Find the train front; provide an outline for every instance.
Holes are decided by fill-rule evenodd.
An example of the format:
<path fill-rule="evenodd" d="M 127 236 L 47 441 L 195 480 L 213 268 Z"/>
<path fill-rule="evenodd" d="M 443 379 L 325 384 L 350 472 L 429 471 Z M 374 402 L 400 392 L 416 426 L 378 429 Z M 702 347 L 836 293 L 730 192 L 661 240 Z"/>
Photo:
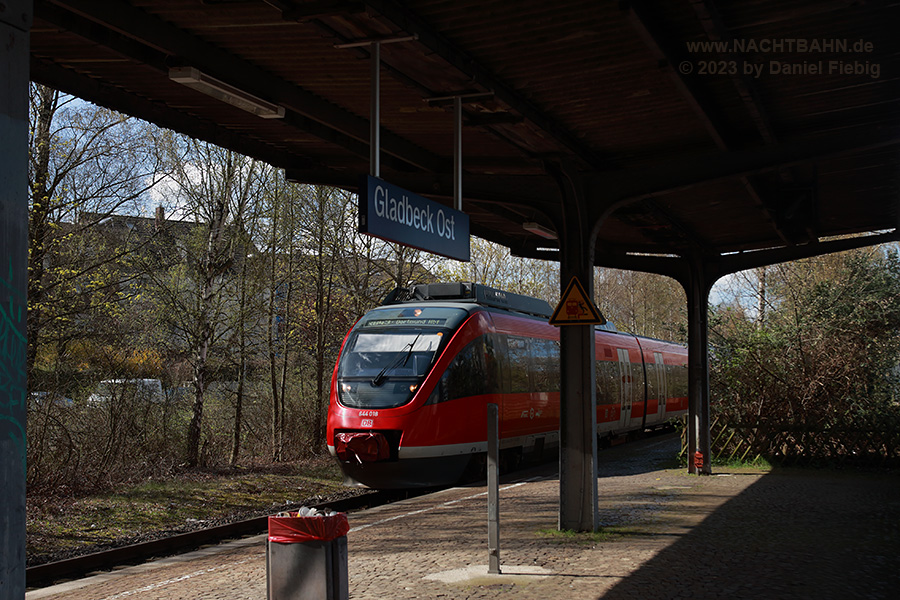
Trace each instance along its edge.
<path fill-rule="evenodd" d="M 351 329 L 345 341 L 333 375 L 327 424 L 328 449 L 339 461 L 347 485 L 362 485 L 378 489 L 404 488 L 444 485 L 458 481 L 472 455 L 446 451 L 444 447 L 431 445 L 441 429 L 435 405 L 428 400 L 441 375 L 435 367 L 457 329 L 469 315 L 465 308 L 422 304 L 383 306 L 370 311 Z"/>

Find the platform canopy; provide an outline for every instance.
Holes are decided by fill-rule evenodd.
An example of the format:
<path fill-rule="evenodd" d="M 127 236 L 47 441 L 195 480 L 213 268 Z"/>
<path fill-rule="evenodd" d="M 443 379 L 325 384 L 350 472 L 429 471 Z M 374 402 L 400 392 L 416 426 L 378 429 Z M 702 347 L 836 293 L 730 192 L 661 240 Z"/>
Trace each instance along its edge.
<path fill-rule="evenodd" d="M 459 186 L 471 233 L 509 247 L 515 255 L 559 260 L 563 284 L 575 277 L 590 294 L 594 265 L 649 271 L 675 276 L 687 291 L 690 353 L 688 451 L 705 457 L 700 472 L 709 472 L 709 399 L 706 318 L 709 289 L 719 276 L 742 269 L 898 238 L 900 199 L 900 3 L 871 0 L 307 0 L 10 0 L 0 3 L 6 61 L 0 65 L 19 75 L 25 56 L 20 37 L 34 11 L 29 44 L 31 80 L 282 167 L 292 181 L 357 189 L 362 175 L 375 171 L 385 182 L 447 206 Z M 598 526 L 593 325 L 569 325 L 561 331 L 560 527 L 585 531 Z M 23 216 L 7 246 L 23 280 L 26 253 Z M 21 75 L 0 91 L 0 116 L 24 97 L 26 80 Z M 19 140 L 28 126 L 21 115 L 9 128 Z M 8 206 L 24 213 L 24 202 L 10 196 Z M 370 113 L 378 112 L 380 128 L 370 130 Z M 380 134 L 379 152 L 370 154 L 370 140 Z M 12 164 L 6 170 L 24 180 L 23 169 Z M 25 162 L 10 145 L 6 157 Z"/>
<path fill-rule="evenodd" d="M 31 42 L 31 79 L 100 104 L 284 167 L 291 180 L 354 189 L 369 170 L 371 41 L 380 41 L 381 176 L 389 182 L 449 205 L 453 194 L 454 96 L 462 97 L 463 210 L 470 215 L 472 233 L 511 248 L 515 255 L 556 258 L 562 217 L 559 177 L 577 175 L 592 207 L 585 218 L 597 225 L 593 264 L 667 272 L 666 258 L 693 253 L 743 266 L 742 258 L 764 249 L 767 263 L 806 255 L 834 236 L 873 233 L 888 241 L 896 236 L 900 181 L 900 4 L 843 0 L 676 0 L 663 2 L 587 0 L 359 0 L 35 0 Z"/>

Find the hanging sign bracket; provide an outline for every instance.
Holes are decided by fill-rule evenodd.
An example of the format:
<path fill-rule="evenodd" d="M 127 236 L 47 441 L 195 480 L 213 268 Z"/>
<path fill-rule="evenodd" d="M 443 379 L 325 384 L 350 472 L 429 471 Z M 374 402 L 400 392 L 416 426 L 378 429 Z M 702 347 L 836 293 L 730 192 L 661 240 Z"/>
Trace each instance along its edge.
<path fill-rule="evenodd" d="M 381 60 L 380 53 L 382 44 L 386 44 L 418 40 L 418 34 L 409 36 L 382 38 L 369 38 L 352 42 L 337 44 L 333 47 L 340 49 L 345 49 L 371 46 L 370 54 L 371 62 L 370 135 L 370 175 L 374 177 L 380 177 L 380 70 Z"/>

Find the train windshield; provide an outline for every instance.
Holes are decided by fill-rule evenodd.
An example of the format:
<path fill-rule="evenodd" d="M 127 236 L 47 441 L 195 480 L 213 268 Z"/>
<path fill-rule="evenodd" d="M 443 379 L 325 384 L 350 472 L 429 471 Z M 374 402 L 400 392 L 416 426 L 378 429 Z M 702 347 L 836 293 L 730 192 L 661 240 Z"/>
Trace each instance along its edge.
<path fill-rule="evenodd" d="M 369 312 L 354 328 L 345 346 L 338 369 L 338 392 L 341 405 L 357 408 L 390 408 L 408 403 L 430 369 L 454 328 L 464 319 L 467 313 L 463 309 L 425 307 L 421 308 L 394 308 Z"/>

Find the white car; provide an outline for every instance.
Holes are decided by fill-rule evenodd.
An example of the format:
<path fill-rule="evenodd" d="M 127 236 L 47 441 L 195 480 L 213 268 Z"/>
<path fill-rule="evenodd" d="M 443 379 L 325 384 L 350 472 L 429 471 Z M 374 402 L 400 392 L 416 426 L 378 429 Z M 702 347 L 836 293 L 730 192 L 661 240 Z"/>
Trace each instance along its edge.
<path fill-rule="evenodd" d="M 101 381 L 98 385 L 96 390 L 88 398 L 88 402 L 92 404 L 103 403 L 113 399 L 129 398 L 149 402 L 164 402 L 165 396 L 160 379 L 112 379 Z"/>

